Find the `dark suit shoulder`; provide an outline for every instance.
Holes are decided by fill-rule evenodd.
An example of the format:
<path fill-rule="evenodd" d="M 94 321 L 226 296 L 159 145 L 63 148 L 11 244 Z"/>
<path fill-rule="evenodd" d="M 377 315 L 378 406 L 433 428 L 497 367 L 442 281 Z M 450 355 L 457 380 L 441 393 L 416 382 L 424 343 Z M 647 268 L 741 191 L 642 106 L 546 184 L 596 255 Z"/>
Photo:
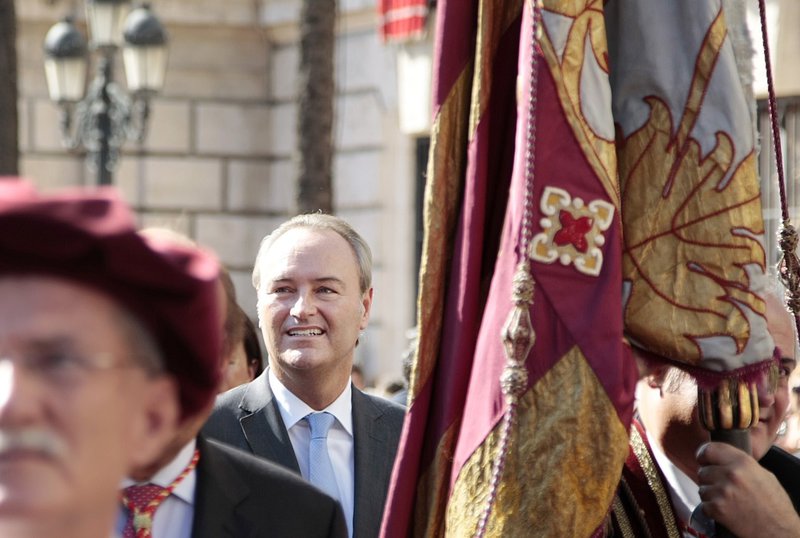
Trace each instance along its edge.
<path fill-rule="evenodd" d="M 228 503 L 234 508 L 227 518 L 226 529 L 238 529 L 244 536 L 272 536 L 345 537 L 347 533 L 341 509 L 337 502 L 291 472 L 277 465 L 218 442 L 200 438 L 201 462 L 198 468 L 198 484 L 197 505 L 199 510 L 213 513 Z M 196 520 L 198 527 L 215 528 L 214 514 L 199 513 Z M 206 536 L 201 533 L 194 536 Z"/>
<path fill-rule="evenodd" d="M 362 394 L 381 410 L 391 415 L 400 417 L 404 416 L 406 408 L 399 404 L 386 398 L 362 392 Z"/>
<path fill-rule="evenodd" d="M 229 409 L 230 410 L 239 410 L 243 397 L 252 381 L 250 383 L 246 383 L 230 389 L 229 390 L 218 395 L 215 400 L 214 411 Z"/>
<path fill-rule="evenodd" d="M 217 396 L 213 410 L 202 429 L 202 434 L 209 439 L 213 439 L 244 449 L 248 448 L 246 442 L 241 432 L 239 421 L 244 414 L 240 404 L 250 384 L 244 384 L 229 390 Z"/>
<path fill-rule="evenodd" d="M 359 391 L 359 394 L 364 397 L 364 401 L 369 403 L 373 408 L 376 419 L 380 420 L 382 425 L 382 429 L 388 433 L 391 440 L 396 444 L 399 440 L 405 416 L 406 408 L 396 403 L 384 398 L 364 393 Z M 357 399 L 354 399 L 354 405 L 357 405 Z"/>
<path fill-rule="evenodd" d="M 405 415 L 406 409 L 404 406 L 385 398 L 373 395 L 359 391 L 360 394 L 376 408 L 381 413 L 385 415 L 390 421 L 398 423 L 401 425 Z"/>

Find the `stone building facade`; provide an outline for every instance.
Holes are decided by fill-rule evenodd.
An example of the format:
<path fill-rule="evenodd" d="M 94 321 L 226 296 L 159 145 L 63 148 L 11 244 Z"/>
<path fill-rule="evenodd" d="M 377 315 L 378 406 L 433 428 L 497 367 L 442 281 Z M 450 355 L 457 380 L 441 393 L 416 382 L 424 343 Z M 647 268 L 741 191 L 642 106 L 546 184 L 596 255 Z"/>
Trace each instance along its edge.
<path fill-rule="evenodd" d="M 169 59 L 165 90 L 153 102 L 149 133 L 143 145 L 127 144 L 113 179 L 137 211 L 143 226 L 164 225 L 177 229 L 213 249 L 232 272 L 241 305 L 255 317 L 255 295 L 249 277 L 260 240 L 288 216 L 294 189 L 295 106 L 299 3 L 295 0 L 156 0 L 150 4 L 170 33 Z M 408 329 L 414 324 L 415 284 L 415 148 L 413 138 L 398 132 L 395 51 L 379 42 L 375 0 L 340 0 L 335 57 L 337 91 L 335 128 L 334 211 L 352 223 L 373 247 L 375 296 L 371 322 L 358 349 L 357 360 L 378 384 L 398 377 Z M 68 13 L 83 23 L 83 0 L 28 0 L 17 2 L 20 93 L 21 172 L 43 188 L 95 183 L 81 156 L 62 149 L 58 126 L 58 107 L 49 101 L 44 78 L 42 44 L 49 26 Z M 120 65 L 117 70 L 117 81 L 125 79 Z"/>

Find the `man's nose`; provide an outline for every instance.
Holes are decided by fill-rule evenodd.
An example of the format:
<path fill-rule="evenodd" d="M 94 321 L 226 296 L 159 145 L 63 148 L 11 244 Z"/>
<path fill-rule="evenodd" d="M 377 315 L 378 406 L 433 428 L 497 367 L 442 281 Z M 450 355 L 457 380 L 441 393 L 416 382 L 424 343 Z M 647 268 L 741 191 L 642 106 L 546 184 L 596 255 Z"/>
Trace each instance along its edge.
<path fill-rule="evenodd" d="M 15 425 L 24 425 L 31 422 L 38 408 L 37 397 L 38 392 L 36 374 L 25 367 L 8 358 L 0 358 L 0 425 L 4 426 Z"/>
<path fill-rule="evenodd" d="M 290 314 L 294 317 L 300 319 L 304 319 L 316 312 L 316 306 L 312 293 L 298 293 L 293 304 L 291 305 Z"/>
<path fill-rule="evenodd" d="M 775 398 L 776 382 L 773 373 L 769 372 L 763 375 L 757 384 L 758 397 L 759 407 L 764 408 L 770 407 L 774 404 Z"/>

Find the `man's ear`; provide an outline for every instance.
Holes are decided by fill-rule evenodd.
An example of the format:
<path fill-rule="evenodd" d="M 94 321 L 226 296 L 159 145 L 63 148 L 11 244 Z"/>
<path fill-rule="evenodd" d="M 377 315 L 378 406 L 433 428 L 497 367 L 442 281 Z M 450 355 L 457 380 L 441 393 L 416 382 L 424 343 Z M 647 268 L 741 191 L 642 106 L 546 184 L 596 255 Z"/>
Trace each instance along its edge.
<path fill-rule="evenodd" d="M 144 468 L 156 461 L 176 436 L 178 432 L 180 420 L 180 412 L 179 393 L 177 383 L 172 376 L 163 375 L 147 381 L 141 395 L 140 406 L 136 410 L 137 416 L 132 420 L 131 429 L 131 441 L 133 449 L 131 453 L 132 468 L 137 469 Z"/>
<path fill-rule="evenodd" d="M 370 288 L 367 292 L 363 294 L 362 299 L 362 316 L 360 326 L 360 330 L 363 330 L 367 328 L 373 297 L 373 288 Z"/>
<path fill-rule="evenodd" d="M 648 371 L 643 378 L 649 387 L 654 389 L 662 387 L 668 370 L 669 366 L 664 364 L 650 364 Z"/>

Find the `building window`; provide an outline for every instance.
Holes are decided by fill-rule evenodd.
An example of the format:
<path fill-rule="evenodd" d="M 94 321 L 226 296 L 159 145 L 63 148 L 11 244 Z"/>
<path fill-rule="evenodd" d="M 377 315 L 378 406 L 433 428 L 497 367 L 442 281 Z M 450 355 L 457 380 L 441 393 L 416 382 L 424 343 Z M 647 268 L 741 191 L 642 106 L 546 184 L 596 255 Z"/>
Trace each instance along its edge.
<path fill-rule="evenodd" d="M 781 255 L 777 236 L 782 222 L 779 188 L 774 147 L 767 101 L 758 102 L 758 127 L 760 142 L 760 151 L 758 161 L 759 176 L 761 180 L 762 203 L 764 216 L 766 260 L 768 266 L 775 266 Z M 800 178 L 800 97 L 780 98 L 777 103 L 781 139 L 787 202 L 791 223 L 798 227 L 797 217 L 800 212 L 800 188 L 797 183 Z"/>

